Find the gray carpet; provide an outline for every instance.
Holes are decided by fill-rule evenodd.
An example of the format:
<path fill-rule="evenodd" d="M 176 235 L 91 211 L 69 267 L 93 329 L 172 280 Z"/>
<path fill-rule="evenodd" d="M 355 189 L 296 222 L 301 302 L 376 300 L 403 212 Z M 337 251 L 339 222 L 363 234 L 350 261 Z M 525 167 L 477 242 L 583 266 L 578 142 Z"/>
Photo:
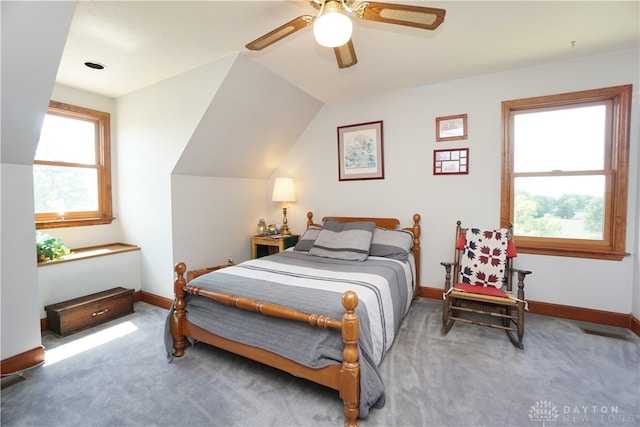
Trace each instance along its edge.
<path fill-rule="evenodd" d="M 627 330 L 528 314 L 524 351 L 514 349 L 502 331 L 457 324 L 445 338 L 440 335 L 441 306 L 439 301 L 423 299 L 413 304 L 390 353 L 384 359 L 381 368 L 387 391 L 387 403 L 383 409 L 372 409 L 370 416 L 361 422 L 361 426 L 640 426 L 640 338 Z M 1 394 L 1 425 L 9 426 L 338 426 L 343 424 L 342 403 L 336 392 L 201 344 L 188 348 L 185 357 L 167 363 L 162 340 L 166 310 L 138 302 L 135 313 L 102 326 L 61 339 L 43 334 L 48 362 L 54 351 L 118 325 L 136 327 L 134 331 L 71 357 L 27 371 L 25 380 L 4 388 Z M 581 326 L 627 337 L 623 340 L 584 333 Z"/>

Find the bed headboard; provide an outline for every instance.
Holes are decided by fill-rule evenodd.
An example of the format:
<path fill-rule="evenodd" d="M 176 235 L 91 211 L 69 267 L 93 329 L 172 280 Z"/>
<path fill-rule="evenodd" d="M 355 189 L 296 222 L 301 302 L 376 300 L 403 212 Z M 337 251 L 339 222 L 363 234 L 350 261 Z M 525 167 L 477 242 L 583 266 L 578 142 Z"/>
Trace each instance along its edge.
<path fill-rule="evenodd" d="M 393 218 L 378 218 L 356 217 L 340 217 L 332 216 L 330 217 L 322 217 L 323 224 L 326 220 L 331 219 L 340 222 L 362 222 L 360 221 L 369 222 L 374 222 L 377 227 L 388 229 L 394 229 L 400 225 L 400 220 Z"/>
<path fill-rule="evenodd" d="M 404 227 L 403 229 L 413 232 L 414 238 L 412 251 L 415 259 L 416 267 L 416 292 L 419 293 L 420 281 L 420 256 L 421 252 L 420 243 L 421 228 L 420 224 L 421 216 L 416 213 L 413 216 L 413 225 L 410 227 Z M 357 222 L 362 221 L 375 223 L 377 227 L 389 229 L 397 229 L 401 222 L 396 218 L 359 217 L 352 217 L 330 216 L 321 218 L 323 223 L 328 219 L 332 219 L 341 222 Z M 307 227 L 314 225 L 322 226 L 322 224 L 314 224 L 312 212 L 307 212 Z"/>
<path fill-rule="evenodd" d="M 363 221 L 368 222 L 374 222 L 378 228 L 395 229 L 400 225 L 400 221 L 396 218 L 363 217 L 328 216 L 322 218 L 323 224 L 326 220 L 331 219 L 341 222 L 359 222 Z M 420 227 L 419 222 L 421 218 L 419 214 L 413 214 L 413 221 L 414 223 L 412 227 L 405 227 L 404 229 L 414 232 L 415 237 L 419 237 L 420 233 Z M 313 225 L 322 226 L 322 224 L 315 224 L 313 220 L 313 212 L 307 212 L 307 227 Z"/>

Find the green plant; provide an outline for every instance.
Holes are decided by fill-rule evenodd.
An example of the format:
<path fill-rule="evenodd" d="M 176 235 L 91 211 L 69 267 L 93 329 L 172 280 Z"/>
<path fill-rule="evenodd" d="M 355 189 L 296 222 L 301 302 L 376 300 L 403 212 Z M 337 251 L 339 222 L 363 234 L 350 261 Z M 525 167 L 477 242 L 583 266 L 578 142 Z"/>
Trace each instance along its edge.
<path fill-rule="evenodd" d="M 42 260 L 49 259 L 53 260 L 69 253 L 70 252 L 60 239 L 41 232 L 36 232 L 36 245 L 38 260 Z"/>

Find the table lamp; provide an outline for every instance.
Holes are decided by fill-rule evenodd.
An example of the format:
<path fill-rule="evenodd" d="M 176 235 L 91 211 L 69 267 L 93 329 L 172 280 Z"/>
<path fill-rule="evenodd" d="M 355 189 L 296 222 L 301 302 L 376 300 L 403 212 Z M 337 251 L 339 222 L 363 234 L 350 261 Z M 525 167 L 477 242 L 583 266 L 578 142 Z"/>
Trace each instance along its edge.
<path fill-rule="evenodd" d="M 280 233 L 284 235 L 291 235 L 287 223 L 287 211 L 286 202 L 296 202 L 294 187 L 292 178 L 280 177 L 275 180 L 272 197 L 272 201 L 277 202 L 282 202 L 283 216 L 283 225 Z"/>

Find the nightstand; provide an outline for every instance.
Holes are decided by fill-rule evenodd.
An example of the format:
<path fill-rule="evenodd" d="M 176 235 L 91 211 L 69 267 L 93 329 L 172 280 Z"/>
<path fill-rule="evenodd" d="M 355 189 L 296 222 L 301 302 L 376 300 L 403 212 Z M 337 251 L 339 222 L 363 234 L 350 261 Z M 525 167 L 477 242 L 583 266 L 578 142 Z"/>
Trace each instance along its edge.
<path fill-rule="evenodd" d="M 257 258 L 281 252 L 290 247 L 294 246 L 298 241 L 298 235 L 279 235 L 275 236 L 251 236 L 252 252 L 252 258 Z"/>
<path fill-rule="evenodd" d="M 211 267 L 195 270 L 193 270 L 187 271 L 186 280 L 187 283 L 199 276 L 214 271 L 234 265 L 231 261 L 229 263 Z"/>

